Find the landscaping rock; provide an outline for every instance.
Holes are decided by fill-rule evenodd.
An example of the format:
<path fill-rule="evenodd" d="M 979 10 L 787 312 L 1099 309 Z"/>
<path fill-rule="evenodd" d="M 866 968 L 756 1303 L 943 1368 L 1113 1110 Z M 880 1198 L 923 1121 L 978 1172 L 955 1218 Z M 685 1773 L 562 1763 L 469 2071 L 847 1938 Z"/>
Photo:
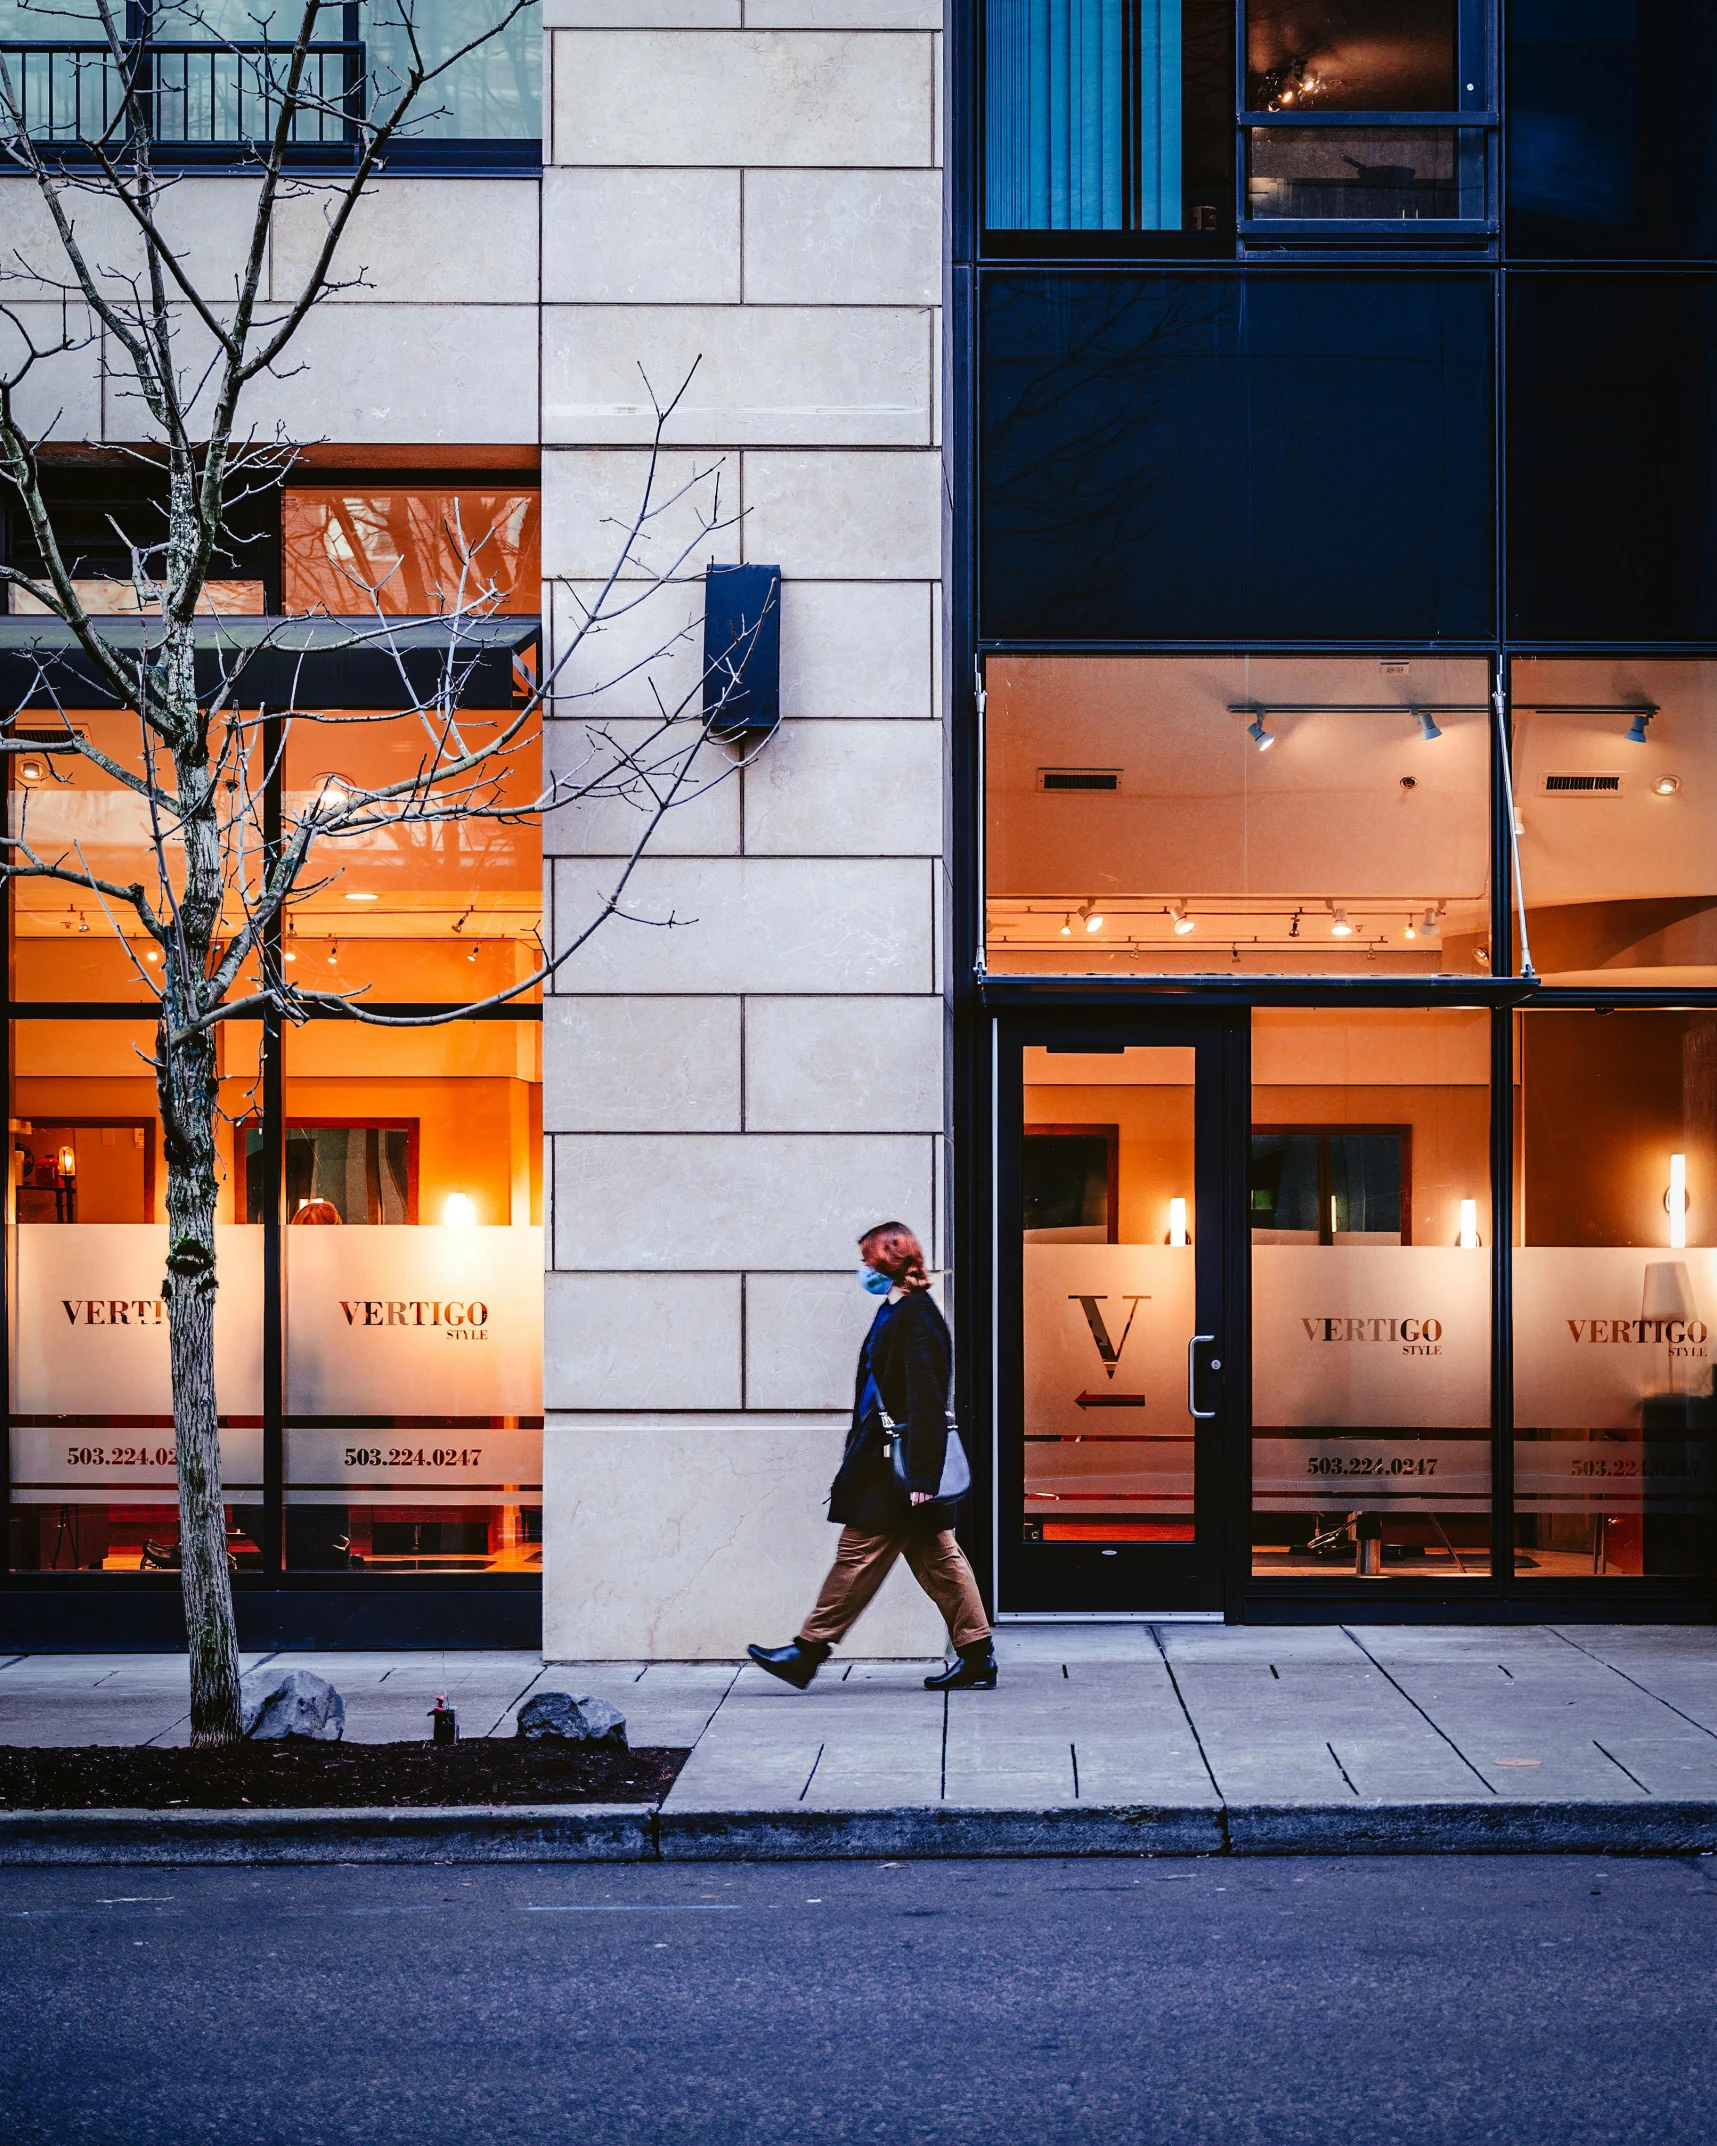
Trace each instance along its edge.
<path fill-rule="evenodd" d="M 332 1741 L 342 1739 L 346 1707 L 342 1696 L 329 1682 L 302 1668 L 275 1670 L 264 1667 L 241 1682 L 241 1719 L 244 1735 L 253 1740 L 292 1738 Z"/>
<path fill-rule="evenodd" d="M 576 1698 L 566 1693 L 553 1691 L 534 1694 L 519 1711 L 517 1718 L 517 1732 L 521 1737 L 540 1738 L 550 1737 L 627 1748 L 628 1742 L 624 1715 L 606 1701 L 590 1696 Z"/>

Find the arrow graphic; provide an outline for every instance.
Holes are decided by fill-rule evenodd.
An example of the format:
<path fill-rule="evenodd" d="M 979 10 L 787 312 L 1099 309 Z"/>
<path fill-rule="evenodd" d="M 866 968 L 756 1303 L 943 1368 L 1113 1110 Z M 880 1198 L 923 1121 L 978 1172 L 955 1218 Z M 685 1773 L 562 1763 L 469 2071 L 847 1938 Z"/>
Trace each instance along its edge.
<path fill-rule="evenodd" d="M 1106 1392 L 1093 1392 L 1086 1390 L 1075 1397 L 1075 1405 L 1084 1410 L 1092 1408 L 1143 1408 L 1146 1404 L 1146 1397 L 1141 1394 Z"/>

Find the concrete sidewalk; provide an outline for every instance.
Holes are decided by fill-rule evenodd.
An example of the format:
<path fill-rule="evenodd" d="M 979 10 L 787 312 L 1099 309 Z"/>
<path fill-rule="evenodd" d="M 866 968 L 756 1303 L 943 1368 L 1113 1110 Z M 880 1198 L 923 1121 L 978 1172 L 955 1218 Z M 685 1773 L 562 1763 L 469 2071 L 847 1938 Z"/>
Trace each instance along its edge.
<path fill-rule="evenodd" d="M 598 1693 L 625 1711 L 633 1743 L 689 1745 L 693 1752 L 655 1822 L 657 1853 L 1006 1852 L 1127 1845 L 1169 1851 L 1241 1845 L 1541 1845 L 1717 1845 L 1717 1631 L 1684 1627 L 1394 1627 L 1239 1628 L 1169 1621 L 1160 1625 L 1011 1627 L 997 1637 L 1004 1672 L 996 1692 L 941 1695 L 922 1690 L 925 1664 L 835 1659 L 802 1696 L 748 1664 L 552 1664 L 516 1653 L 254 1655 L 245 1664 L 300 1662 L 331 1678 L 347 1698 L 347 1737 L 370 1742 L 420 1737 L 438 1692 L 458 1707 L 463 1735 L 511 1735 L 517 1708 L 536 1687 Z M 182 1743 L 187 1732 L 183 1657 L 20 1656 L 0 1665 L 0 1744 Z"/>

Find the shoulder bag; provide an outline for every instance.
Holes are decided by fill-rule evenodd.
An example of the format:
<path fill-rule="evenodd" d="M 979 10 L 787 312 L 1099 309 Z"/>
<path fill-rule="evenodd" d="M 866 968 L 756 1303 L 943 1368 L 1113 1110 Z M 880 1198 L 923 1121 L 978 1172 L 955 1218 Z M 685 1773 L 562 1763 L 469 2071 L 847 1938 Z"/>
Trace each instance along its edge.
<path fill-rule="evenodd" d="M 933 1495 L 933 1502 L 952 1502 L 964 1496 L 971 1487 L 971 1471 L 954 1412 L 949 1410 L 946 1419 L 947 1438 L 941 1478 Z M 896 1480 L 903 1490 L 910 1490 L 906 1450 L 905 1427 L 895 1423 L 886 1410 L 881 1410 L 881 1420 L 884 1437 L 884 1451 Z"/>

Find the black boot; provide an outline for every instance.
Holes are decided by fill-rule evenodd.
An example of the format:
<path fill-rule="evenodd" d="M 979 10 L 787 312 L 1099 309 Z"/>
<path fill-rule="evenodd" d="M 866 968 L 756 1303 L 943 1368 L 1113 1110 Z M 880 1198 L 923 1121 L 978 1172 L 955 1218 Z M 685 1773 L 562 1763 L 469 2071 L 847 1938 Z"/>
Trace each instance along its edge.
<path fill-rule="evenodd" d="M 753 1643 L 747 1648 L 751 1659 L 767 1671 L 801 1690 L 806 1688 L 830 1653 L 828 1644 L 795 1638 L 789 1645 L 776 1649 L 766 1649 Z"/>
<path fill-rule="evenodd" d="M 995 1689 L 998 1678 L 998 1667 L 991 1637 L 957 1648 L 957 1661 L 939 1673 L 925 1678 L 925 1688 L 930 1690 Z"/>

